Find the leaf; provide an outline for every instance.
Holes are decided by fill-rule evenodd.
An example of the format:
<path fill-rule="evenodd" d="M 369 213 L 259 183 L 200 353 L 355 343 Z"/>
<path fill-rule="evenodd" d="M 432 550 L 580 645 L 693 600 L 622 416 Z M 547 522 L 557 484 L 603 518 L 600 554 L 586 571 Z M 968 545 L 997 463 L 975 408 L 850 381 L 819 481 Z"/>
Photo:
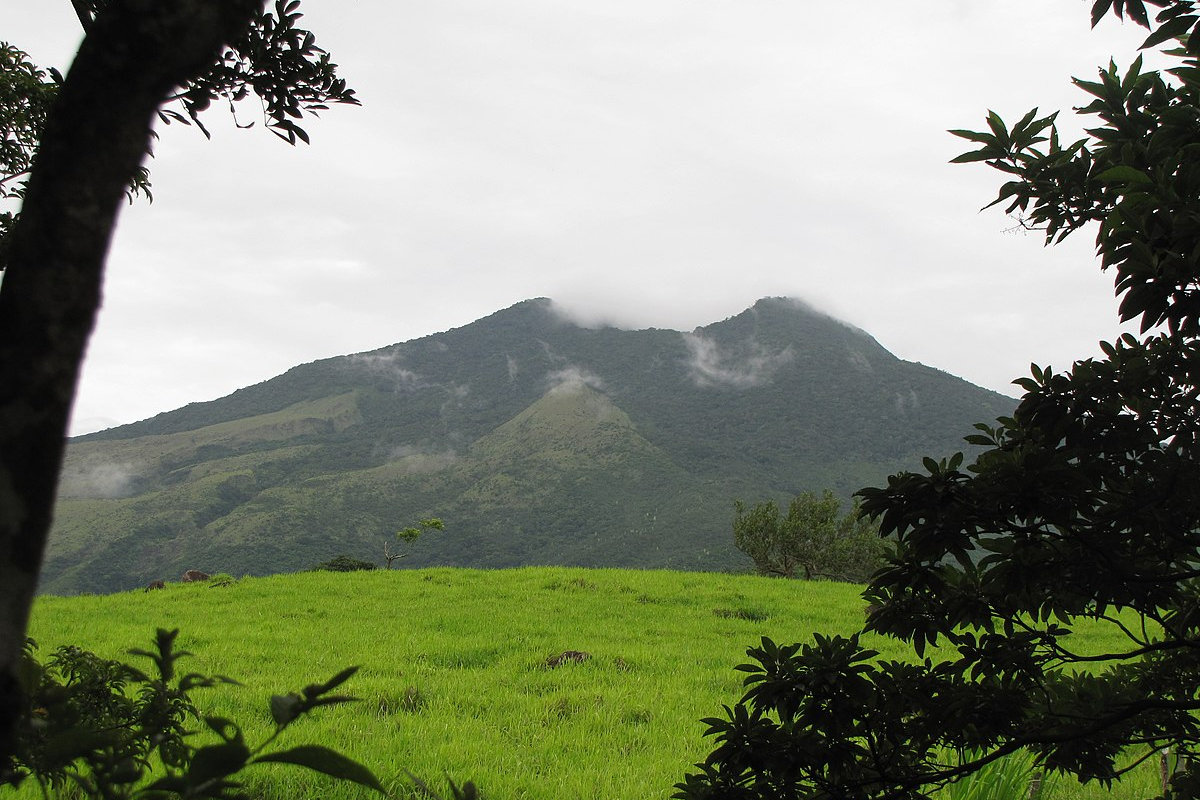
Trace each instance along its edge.
<path fill-rule="evenodd" d="M 173 776 L 168 776 L 159 779 L 146 786 L 141 792 L 152 798 L 157 792 L 166 792 L 184 796 L 190 787 L 188 781 L 181 777 Z"/>
<path fill-rule="evenodd" d="M 121 735 L 116 731 L 95 731 L 80 727 L 69 729 L 45 739 L 41 744 L 43 755 L 50 763 L 64 763 L 72 761 L 91 751 L 116 746 L 120 743 Z"/>
<path fill-rule="evenodd" d="M 1133 184 L 1153 184 L 1153 180 L 1143 172 L 1128 166 L 1123 165 L 1110 168 L 1101 173 L 1097 176 L 1097 180 L 1107 183 L 1119 183 L 1121 182 Z"/>
<path fill-rule="evenodd" d="M 953 135 L 975 142 L 983 144 L 993 144 L 996 138 L 990 134 L 960 129 L 950 129 L 947 132 Z"/>
<path fill-rule="evenodd" d="M 240 682 L 234 679 L 221 675 L 207 676 L 197 673 L 189 673 L 179 680 L 179 689 L 184 692 L 188 692 L 195 688 L 210 688 L 221 684 L 225 684 L 237 686 L 243 686 Z"/>
<path fill-rule="evenodd" d="M 359 702 L 360 698 L 346 695 L 332 695 L 320 697 L 309 702 L 309 708 L 315 708 L 321 706 L 326 706 L 349 703 Z"/>
<path fill-rule="evenodd" d="M 188 770 L 189 779 L 196 784 L 215 778 L 221 778 L 237 772 L 246 765 L 251 753 L 246 745 L 239 741 L 231 741 L 222 744 L 207 746 L 199 749 L 193 757 Z"/>
<path fill-rule="evenodd" d="M 1012 131 L 1015 132 L 1020 131 L 1028 127 L 1035 120 L 1038 108 L 1034 107 L 1012 127 Z"/>
<path fill-rule="evenodd" d="M 1007 149 L 1010 142 L 1009 133 L 1001 117 L 993 111 L 989 111 L 986 120 L 989 126 L 996 137 L 996 145 L 1002 149 Z"/>
<path fill-rule="evenodd" d="M 339 672 L 328 681 L 322 684 L 313 684 L 306 687 L 303 691 L 305 698 L 312 699 L 321 695 L 342 684 L 355 674 L 359 668 L 358 666 L 350 666 Z"/>
<path fill-rule="evenodd" d="M 272 718 L 276 725 L 282 727 L 287 725 L 299 717 L 303 709 L 303 700 L 299 695 L 293 693 L 285 695 L 272 695 L 270 699 L 270 709 Z"/>
<path fill-rule="evenodd" d="M 1107 90 L 1104 84 L 1084 80 L 1076 78 L 1071 80 L 1076 86 L 1088 93 L 1103 100 L 1107 94 Z"/>
<path fill-rule="evenodd" d="M 1189 29 L 1196 23 L 1197 19 L 1196 15 L 1182 15 L 1165 22 L 1144 41 L 1140 47 L 1142 49 L 1148 49 L 1156 46 L 1170 39 L 1178 39 L 1187 34 Z"/>
<path fill-rule="evenodd" d="M 969 163 L 983 161 L 998 158 L 1003 154 L 999 154 L 992 148 L 985 148 L 980 150 L 961 154 L 952 159 L 949 163 Z"/>
<path fill-rule="evenodd" d="M 386 793 L 376 776 L 367 768 L 355 761 L 326 747 L 315 745 L 303 745 L 285 751 L 264 755 L 257 758 L 254 763 L 284 763 L 305 767 L 341 780 L 348 780 L 363 786 L 374 789 L 382 794 Z"/>
<path fill-rule="evenodd" d="M 465 782 L 461 788 L 456 785 L 453 780 L 448 780 L 453 797 L 457 800 L 478 800 L 479 793 L 475 784 L 471 781 Z"/>
<path fill-rule="evenodd" d="M 1091 13 L 1091 24 L 1094 28 L 1111 8 L 1114 0 L 1096 0 L 1093 5 Z"/>
<path fill-rule="evenodd" d="M 1126 14 L 1137 24 L 1143 27 L 1149 28 L 1149 22 L 1148 15 L 1142 0 L 1125 0 Z"/>

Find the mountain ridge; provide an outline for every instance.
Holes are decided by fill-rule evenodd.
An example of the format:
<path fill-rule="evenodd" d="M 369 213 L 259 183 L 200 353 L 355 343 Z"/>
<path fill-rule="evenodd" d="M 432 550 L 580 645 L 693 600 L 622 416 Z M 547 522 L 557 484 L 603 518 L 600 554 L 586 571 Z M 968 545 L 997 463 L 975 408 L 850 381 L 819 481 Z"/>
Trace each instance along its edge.
<path fill-rule="evenodd" d="M 111 591 L 194 568 L 245 575 L 301 569 L 341 553 L 378 560 L 384 541 L 417 518 L 441 516 L 448 530 L 421 540 L 404 564 L 499 567 L 532 564 L 738 569 L 747 563 L 733 547 L 729 526 L 733 497 L 757 500 L 831 488 L 843 496 L 930 456 L 961 450 L 973 423 L 1010 413 L 1016 402 L 933 368 L 898 359 L 867 333 L 788 298 L 765 298 L 737 315 L 692 330 L 584 328 L 563 315 L 547 298 L 518 303 L 459 328 L 361 353 L 310 362 L 235 393 L 70 441 L 42 587 L 45 592 Z"/>

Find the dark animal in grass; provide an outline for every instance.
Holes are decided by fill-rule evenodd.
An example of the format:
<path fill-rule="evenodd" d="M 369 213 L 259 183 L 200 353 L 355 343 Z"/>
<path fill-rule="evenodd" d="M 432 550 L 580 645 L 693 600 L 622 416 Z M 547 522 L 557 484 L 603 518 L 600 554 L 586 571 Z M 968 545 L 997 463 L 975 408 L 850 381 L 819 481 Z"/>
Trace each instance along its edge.
<path fill-rule="evenodd" d="M 567 650 L 560 654 L 547 659 L 545 663 L 550 668 L 555 668 L 569 662 L 577 663 L 581 663 L 590 659 L 591 654 L 586 652 L 573 650 Z"/>
<path fill-rule="evenodd" d="M 164 581 L 160 580 L 155 580 L 150 583 L 145 587 L 144 591 L 148 592 L 152 590 L 165 589 L 166 585 Z"/>
<path fill-rule="evenodd" d="M 211 576 L 208 574 L 198 570 L 186 570 L 181 577 L 182 582 L 196 582 L 209 580 Z"/>

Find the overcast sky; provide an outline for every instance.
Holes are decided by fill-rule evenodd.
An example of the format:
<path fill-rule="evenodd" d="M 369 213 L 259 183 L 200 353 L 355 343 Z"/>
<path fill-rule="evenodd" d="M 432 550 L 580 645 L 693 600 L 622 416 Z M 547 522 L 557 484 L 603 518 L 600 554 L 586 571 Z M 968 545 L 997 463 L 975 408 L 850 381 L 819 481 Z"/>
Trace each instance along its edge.
<path fill-rule="evenodd" d="M 104 303 L 76 402 L 74 433 L 127 423 L 267 379 L 303 362 L 376 348 L 462 325 L 527 298 L 548 296 L 586 322 L 686 330 L 732 316 L 765 296 L 796 296 L 866 330 L 894 353 L 1008 394 L 1032 361 L 1063 369 L 1118 333 L 1111 278 L 1096 267 L 1091 231 L 1051 250 L 995 209 L 979 213 L 1001 183 L 987 167 L 946 163 L 970 145 L 945 133 L 947 128 L 980 128 L 989 107 L 1011 122 L 1033 107 L 1065 110 L 1084 101 L 1069 77 L 1091 78 L 1110 56 L 1127 65 L 1145 32 L 1112 20 L 1091 31 L 1086 0 L 937 0 L 857 4 L 714 0 L 304 0 L 305 20 L 364 102 L 362 107 L 335 107 L 306 126 L 314 144 L 292 149 L 258 127 L 242 132 L 216 106 L 207 119 L 214 140 L 176 124 L 163 129 L 151 166 L 155 200 L 125 208 L 109 259 Z M 0 34 L 44 65 L 66 68 L 81 36 L 69 0 L 3 0 Z"/>

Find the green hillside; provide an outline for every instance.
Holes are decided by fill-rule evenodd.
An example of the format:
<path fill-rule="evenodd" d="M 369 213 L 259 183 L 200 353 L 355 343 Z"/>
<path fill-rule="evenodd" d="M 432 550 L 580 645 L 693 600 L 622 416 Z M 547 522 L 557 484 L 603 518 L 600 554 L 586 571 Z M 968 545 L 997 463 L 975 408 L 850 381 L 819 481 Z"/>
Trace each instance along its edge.
<path fill-rule="evenodd" d="M 426 537 L 414 547 L 404 566 L 509 567 L 523 565 L 617 566 L 706 570 L 744 569 L 748 564 L 733 547 L 729 526 L 733 497 L 760 500 L 831 487 L 843 497 L 929 455 L 959 451 L 972 424 L 1010 412 L 1015 402 L 934 369 L 895 358 L 867 334 L 789 300 L 768 298 L 737 316 L 693 331 L 585 329 L 561 317 L 548 300 L 529 300 L 464 327 L 371 352 L 314 362 L 227 396 L 71 442 L 41 588 L 57 593 L 114 591 L 176 576 L 186 569 L 258 575 L 303 569 L 341 553 L 380 562 L 384 541 L 419 518 L 435 516 L 446 521 L 446 532 Z"/>

